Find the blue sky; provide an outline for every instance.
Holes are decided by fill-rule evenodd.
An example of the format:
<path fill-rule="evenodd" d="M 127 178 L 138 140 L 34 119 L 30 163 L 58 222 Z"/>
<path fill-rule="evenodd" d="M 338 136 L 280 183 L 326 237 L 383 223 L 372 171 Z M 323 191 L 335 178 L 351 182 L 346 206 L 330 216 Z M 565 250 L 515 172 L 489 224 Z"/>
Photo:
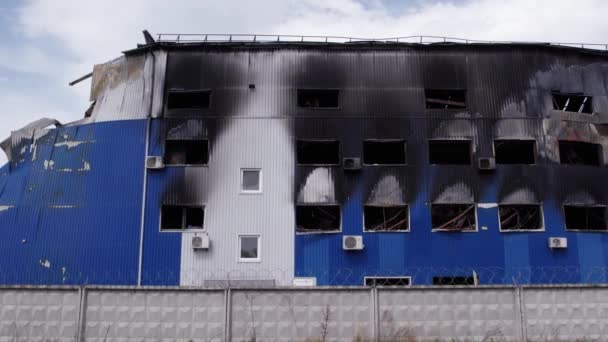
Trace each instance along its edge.
<path fill-rule="evenodd" d="M 491 40 L 538 41 L 565 41 L 599 43 L 608 43 L 608 2 L 601 0 L 537 0 L 481 0 L 433 1 L 411 0 L 265 0 L 261 1 L 217 0 L 0 0 L 0 141 L 8 136 L 10 132 L 40 117 L 54 117 L 65 123 L 79 119 L 88 105 L 89 82 L 84 82 L 74 87 L 67 87 L 68 82 L 91 71 L 94 64 L 101 63 L 120 55 L 121 51 L 131 48 L 142 41 L 141 30 L 147 28 L 151 33 L 174 32 L 207 33 L 269 33 L 319 35 L 335 35 L 361 37 L 387 37 L 417 35 L 434 35 Z M 6 160 L 0 151 L 0 165 Z"/>

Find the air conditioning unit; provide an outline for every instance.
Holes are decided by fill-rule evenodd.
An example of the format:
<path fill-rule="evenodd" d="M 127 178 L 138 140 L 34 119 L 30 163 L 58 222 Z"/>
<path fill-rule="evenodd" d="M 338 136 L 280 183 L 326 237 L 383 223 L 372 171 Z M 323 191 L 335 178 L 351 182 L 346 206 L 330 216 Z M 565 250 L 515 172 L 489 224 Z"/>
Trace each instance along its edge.
<path fill-rule="evenodd" d="M 495 158 L 491 157 L 482 157 L 478 159 L 478 166 L 479 170 L 494 170 L 496 169 L 496 165 Z"/>
<path fill-rule="evenodd" d="M 191 242 L 193 250 L 205 250 L 209 249 L 210 245 L 210 240 L 208 234 L 204 233 L 200 233 L 193 236 Z"/>
<path fill-rule="evenodd" d="M 158 156 L 147 156 L 146 159 L 146 168 L 149 169 L 161 169 L 165 166 L 164 165 L 162 157 Z"/>
<path fill-rule="evenodd" d="M 343 158 L 343 169 L 352 171 L 355 170 L 360 170 L 361 168 L 361 162 L 360 158 Z"/>
<path fill-rule="evenodd" d="M 348 236 L 343 236 L 343 250 L 362 250 L 364 247 L 363 241 L 363 237 L 361 236 L 356 236 L 350 235 Z"/>
<path fill-rule="evenodd" d="M 553 249 L 562 249 L 567 248 L 567 238 L 555 237 L 550 237 L 548 243 L 549 241 L 549 247 Z"/>

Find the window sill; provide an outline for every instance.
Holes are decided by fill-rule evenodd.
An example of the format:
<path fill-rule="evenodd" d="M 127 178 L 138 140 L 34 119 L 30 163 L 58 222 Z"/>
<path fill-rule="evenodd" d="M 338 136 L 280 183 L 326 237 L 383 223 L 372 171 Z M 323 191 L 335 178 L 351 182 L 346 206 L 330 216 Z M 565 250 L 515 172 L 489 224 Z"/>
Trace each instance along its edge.
<path fill-rule="evenodd" d="M 241 263 L 261 263 L 261 259 L 240 259 L 236 262 Z"/>

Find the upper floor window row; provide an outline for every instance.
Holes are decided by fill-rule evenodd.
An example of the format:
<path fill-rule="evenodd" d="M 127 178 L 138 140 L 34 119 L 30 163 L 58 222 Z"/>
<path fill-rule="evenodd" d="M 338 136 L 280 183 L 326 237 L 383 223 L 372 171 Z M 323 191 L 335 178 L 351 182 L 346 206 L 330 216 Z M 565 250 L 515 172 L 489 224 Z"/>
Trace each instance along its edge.
<path fill-rule="evenodd" d="M 212 93 L 210 89 L 193 90 L 172 89 L 168 91 L 167 100 L 167 109 L 172 110 L 196 110 L 209 109 L 211 105 L 211 97 Z M 340 93 L 339 89 L 297 89 L 297 105 L 300 108 L 319 109 L 340 109 Z M 425 89 L 425 109 L 467 109 L 467 93 L 466 89 Z M 554 110 L 589 114 L 593 113 L 592 102 L 592 96 L 581 93 L 564 93 L 552 90 L 551 95 Z M 250 85 L 251 90 L 255 88 Z"/>

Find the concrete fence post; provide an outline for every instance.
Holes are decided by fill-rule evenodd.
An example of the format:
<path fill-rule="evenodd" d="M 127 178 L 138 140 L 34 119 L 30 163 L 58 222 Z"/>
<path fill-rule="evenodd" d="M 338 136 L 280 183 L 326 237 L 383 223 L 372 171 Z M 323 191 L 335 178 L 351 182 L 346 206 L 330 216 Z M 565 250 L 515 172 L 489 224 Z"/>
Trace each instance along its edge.
<path fill-rule="evenodd" d="M 85 286 L 81 286 L 78 291 L 79 293 L 79 308 L 77 324 L 77 336 L 76 340 L 80 342 L 84 342 L 86 337 L 86 319 L 87 297 L 87 290 Z"/>
<path fill-rule="evenodd" d="M 524 291 L 523 287 L 517 286 L 515 289 L 515 297 L 516 304 L 515 308 L 516 310 L 515 314 L 516 318 L 520 325 L 519 329 L 520 337 L 520 341 L 528 341 L 526 328 L 527 324 L 525 312 L 525 308 Z"/>
<path fill-rule="evenodd" d="M 231 342 L 232 312 L 232 292 L 230 288 L 226 288 L 224 292 L 224 296 L 225 296 L 224 300 L 225 304 L 224 315 L 224 342 Z"/>
<path fill-rule="evenodd" d="M 374 286 L 374 287 L 371 288 L 371 295 L 372 315 L 373 319 L 372 330 L 373 334 L 372 335 L 373 341 L 379 341 L 379 319 L 380 321 L 379 314 L 379 305 L 378 292 L 378 288 Z"/>

